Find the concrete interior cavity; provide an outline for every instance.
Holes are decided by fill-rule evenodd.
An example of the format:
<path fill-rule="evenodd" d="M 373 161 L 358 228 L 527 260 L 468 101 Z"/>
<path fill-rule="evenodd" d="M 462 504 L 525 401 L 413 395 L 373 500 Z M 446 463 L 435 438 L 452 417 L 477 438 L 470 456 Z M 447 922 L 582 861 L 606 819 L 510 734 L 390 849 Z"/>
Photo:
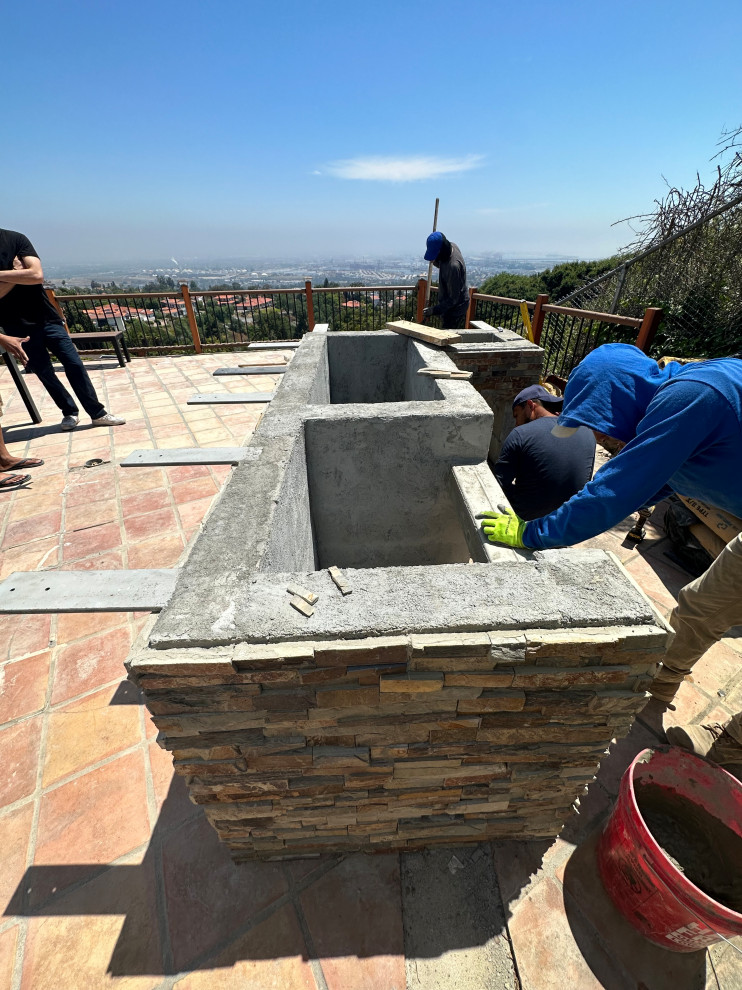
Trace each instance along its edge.
<path fill-rule="evenodd" d="M 128 661 L 178 771 L 236 857 L 311 855 L 320 850 L 390 848 L 500 836 L 554 835 L 615 732 L 626 728 L 640 706 L 666 632 L 663 622 L 613 557 L 601 551 L 515 551 L 484 542 L 476 515 L 505 501 L 486 460 L 499 441 L 514 392 L 538 378 L 539 347 L 489 327 L 445 351 L 393 333 L 314 334 L 305 338 L 182 570 L 173 596 Z M 417 375 L 420 367 L 454 367 L 453 361 L 473 372 L 471 383 Z M 319 596 L 309 617 L 293 608 L 287 588 L 298 585 Z M 353 593 L 343 596 L 325 568 L 340 565 Z"/>

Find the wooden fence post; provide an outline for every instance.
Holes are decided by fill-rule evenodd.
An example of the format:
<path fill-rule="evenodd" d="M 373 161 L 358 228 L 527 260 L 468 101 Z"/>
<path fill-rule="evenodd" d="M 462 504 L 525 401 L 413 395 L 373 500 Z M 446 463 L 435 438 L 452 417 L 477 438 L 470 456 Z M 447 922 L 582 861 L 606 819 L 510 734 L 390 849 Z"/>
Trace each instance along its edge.
<path fill-rule="evenodd" d="M 193 305 L 188 286 L 186 283 L 181 283 L 180 288 L 184 302 L 188 321 L 196 353 L 202 353 L 202 346 L 195 315 Z"/>
<path fill-rule="evenodd" d="M 650 307 L 645 310 L 644 316 L 636 341 L 636 346 L 646 353 L 651 345 L 662 318 L 663 312 L 661 308 Z"/>
<path fill-rule="evenodd" d="M 539 294 L 536 299 L 532 322 L 532 330 L 534 342 L 539 346 L 543 327 L 545 315 L 543 311 L 543 306 L 548 303 L 549 298 L 548 294 Z"/>
<path fill-rule="evenodd" d="M 423 311 L 425 307 L 425 300 L 427 284 L 427 280 L 424 276 L 418 279 L 417 286 L 417 300 L 416 323 L 422 323 L 423 317 Z"/>
<path fill-rule="evenodd" d="M 308 278 L 305 282 L 305 287 L 308 327 L 309 331 L 313 331 L 315 326 L 315 321 L 313 303 L 312 282 Z"/>
<path fill-rule="evenodd" d="M 475 316 L 476 305 L 475 294 L 477 291 L 478 287 L 470 287 L 469 296 L 469 301 L 466 316 L 464 329 L 470 329 L 470 322 Z"/>
<path fill-rule="evenodd" d="M 57 299 L 52 287 L 45 287 L 45 291 L 48 298 L 59 314 L 62 321 L 69 335 L 69 330 L 65 316 L 65 315 Z"/>

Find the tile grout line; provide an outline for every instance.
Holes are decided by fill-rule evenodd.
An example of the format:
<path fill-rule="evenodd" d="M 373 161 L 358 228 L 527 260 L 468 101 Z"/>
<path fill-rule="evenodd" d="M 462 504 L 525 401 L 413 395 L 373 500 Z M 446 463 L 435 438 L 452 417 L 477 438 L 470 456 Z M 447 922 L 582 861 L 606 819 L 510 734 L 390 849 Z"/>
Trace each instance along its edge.
<path fill-rule="evenodd" d="M 317 990 L 328 990 L 328 986 L 318 954 L 303 910 L 295 881 L 290 869 L 286 863 L 282 863 L 281 868 L 288 885 L 291 901 L 308 953 L 308 959 Z M 309 873 L 307 879 L 313 874 Z"/>

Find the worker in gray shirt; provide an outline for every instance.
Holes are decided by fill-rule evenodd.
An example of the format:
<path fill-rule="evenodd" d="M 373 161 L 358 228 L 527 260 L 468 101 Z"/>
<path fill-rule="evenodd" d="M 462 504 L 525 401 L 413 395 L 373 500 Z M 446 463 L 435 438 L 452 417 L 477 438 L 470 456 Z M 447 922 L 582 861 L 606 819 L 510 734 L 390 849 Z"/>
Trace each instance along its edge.
<path fill-rule="evenodd" d="M 506 439 L 494 468 L 494 473 L 513 509 L 520 518 L 529 521 L 550 514 L 580 490 L 592 477 L 596 444 L 592 431 L 582 426 L 566 439 L 554 437 L 552 431 L 564 401 L 539 385 L 531 385 L 517 394 L 513 402 L 513 415 L 516 425 Z"/>
<path fill-rule="evenodd" d="M 469 300 L 466 279 L 466 266 L 462 255 L 457 245 L 449 240 L 440 232 L 433 232 L 427 237 L 425 259 L 439 269 L 438 290 L 438 298 L 435 305 L 426 307 L 423 312 L 423 320 L 430 316 L 440 315 L 443 329 L 464 329 Z"/>

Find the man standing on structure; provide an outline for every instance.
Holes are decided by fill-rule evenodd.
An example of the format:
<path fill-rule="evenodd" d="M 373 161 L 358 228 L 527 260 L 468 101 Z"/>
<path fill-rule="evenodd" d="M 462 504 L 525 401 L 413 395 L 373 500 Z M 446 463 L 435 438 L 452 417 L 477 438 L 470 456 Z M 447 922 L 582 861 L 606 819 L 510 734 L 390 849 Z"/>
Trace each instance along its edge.
<path fill-rule="evenodd" d="M 438 289 L 438 298 L 435 305 L 424 307 L 423 320 L 431 316 L 440 316 L 443 328 L 455 330 L 464 328 L 469 301 L 466 280 L 466 266 L 458 245 L 448 240 L 441 232 L 435 231 L 428 236 L 426 244 L 425 260 L 432 263 L 439 270 Z"/>
<path fill-rule="evenodd" d="M 99 400 L 89 376 L 57 310 L 50 301 L 43 287 L 43 273 L 39 257 L 29 239 L 21 233 L 0 228 L 0 327 L 10 336 L 29 339 L 25 346 L 28 357 L 27 370 L 36 374 L 63 415 L 61 426 L 62 430 L 73 430 L 79 424 L 79 410 L 73 398 L 58 379 L 49 356 L 49 350 L 61 362 L 72 389 L 95 426 L 113 426 L 125 424 L 125 420 L 109 414 Z"/>
<path fill-rule="evenodd" d="M 575 545 L 612 527 L 643 505 L 653 504 L 673 491 L 698 499 L 742 517 L 742 360 L 735 356 L 685 365 L 670 361 L 663 369 L 633 345 L 606 344 L 589 354 L 569 377 L 555 435 L 566 438 L 582 425 L 626 444 L 575 497 L 551 514 L 528 522 L 511 513 L 484 513 L 483 530 L 491 542 L 537 549 Z M 682 589 L 670 622 L 675 634 L 650 689 L 656 699 L 670 704 L 683 678 L 705 651 L 733 625 L 742 623 L 742 537 L 738 536 L 727 546 L 705 574 Z M 667 730 L 668 740 L 718 762 L 742 764 L 742 712 L 723 725 L 674 727 Z"/>
<path fill-rule="evenodd" d="M 565 439 L 554 438 L 552 431 L 564 401 L 537 384 L 525 388 L 514 398 L 512 407 L 515 426 L 504 442 L 493 471 L 506 497 L 518 516 L 525 520 L 531 520 L 547 515 L 557 509 L 583 487 L 592 478 L 596 444 L 592 431 L 581 426 L 572 437 Z"/>

